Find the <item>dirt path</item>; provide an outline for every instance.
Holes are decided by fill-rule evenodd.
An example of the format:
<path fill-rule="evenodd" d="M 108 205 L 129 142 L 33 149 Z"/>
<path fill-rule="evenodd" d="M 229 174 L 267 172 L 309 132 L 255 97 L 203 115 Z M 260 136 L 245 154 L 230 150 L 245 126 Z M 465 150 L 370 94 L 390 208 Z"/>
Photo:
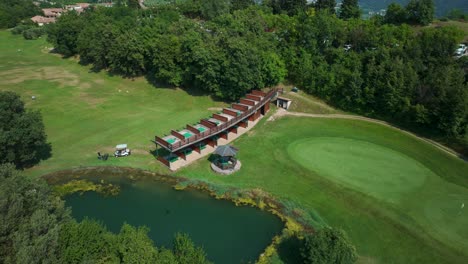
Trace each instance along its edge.
<path fill-rule="evenodd" d="M 404 130 L 393 125 L 387 122 L 379 120 L 356 115 L 336 114 L 315 114 L 296 112 L 290 112 L 283 109 L 278 109 L 276 113 L 271 116 L 267 121 L 273 121 L 284 116 L 294 116 L 303 117 L 320 118 L 341 119 L 360 120 L 378 124 L 395 129 L 401 132 L 433 145 L 446 153 L 447 153 L 458 158 L 464 158 L 460 154 L 453 150 L 437 142 L 430 139 L 419 136 L 411 132 Z"/>

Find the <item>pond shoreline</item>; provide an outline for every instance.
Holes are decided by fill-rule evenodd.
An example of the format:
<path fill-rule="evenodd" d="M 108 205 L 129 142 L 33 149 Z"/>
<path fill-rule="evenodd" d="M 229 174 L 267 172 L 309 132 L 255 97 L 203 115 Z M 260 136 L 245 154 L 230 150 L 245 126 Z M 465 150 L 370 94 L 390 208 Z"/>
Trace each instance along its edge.
<path fill-rule="evenodd" d="M 91 167 L 82 167 L 58 171 L 41 176 L 50 185 L 59 185 L 64 184 L 73 180 L 79 180 L 86 177 L 90 177 L 98 175 L 112 175 L 113 178 L 119 177 L 134 181 L 149 179 L 166 183 L 176 190 L 197 190 L 209 194 L 212 198 L 231 201 L 237 206 L 251 206 L 270 213 L 276 216 L 284 223 L 282 233 L 272 238 L 272 241 L 258 258 L 256 263 L 266 263 L 271 256 L 277 253 L 277 246 L 284 240 L 302 231 L 313 232 L 313 227 L 304 221 L 297 219 L 299 215 L 286 212 L 287 206 L 268 193 L 260 189 L 241 189 L 233 187 L 229 187 L 220 193 L 217 186 L 203 181 L 193 180 L 183 177 L 157 173 L 146 170 L 135 168 L 112 166 L 95 166 Z"/>

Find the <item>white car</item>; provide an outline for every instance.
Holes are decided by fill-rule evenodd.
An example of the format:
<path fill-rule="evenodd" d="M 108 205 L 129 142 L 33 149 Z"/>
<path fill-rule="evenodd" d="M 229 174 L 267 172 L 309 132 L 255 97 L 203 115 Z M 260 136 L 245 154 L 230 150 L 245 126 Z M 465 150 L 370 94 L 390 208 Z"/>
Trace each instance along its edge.
<path fill-rule="evenodd" d="M 344 45 L 344 49 L 343 47 L 344 51 L 348 52 L 347 51 L 351 50 L 352 46 L 351 44 L 348 44 Z"/>
<path fill-rule="evenodd" d="M 456 56 L 461 56 L 465 54 L 467 50 L 467 46 L 464 44 L 459 44 L 459 45 L 455 53 Z"/>

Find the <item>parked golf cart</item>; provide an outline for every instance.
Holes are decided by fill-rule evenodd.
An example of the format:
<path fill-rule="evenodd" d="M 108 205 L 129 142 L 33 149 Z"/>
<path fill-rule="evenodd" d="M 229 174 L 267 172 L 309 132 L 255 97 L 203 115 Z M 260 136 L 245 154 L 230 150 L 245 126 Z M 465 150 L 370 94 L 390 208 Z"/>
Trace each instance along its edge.
<path fill-rule="evenodd" d="M 129 156 L 131 154 L 131 150 L 127 148 L 127 144 L 120 144 L 116 146 L 116 150 L 114 154 L 115 157 L 122 157 Z"/>

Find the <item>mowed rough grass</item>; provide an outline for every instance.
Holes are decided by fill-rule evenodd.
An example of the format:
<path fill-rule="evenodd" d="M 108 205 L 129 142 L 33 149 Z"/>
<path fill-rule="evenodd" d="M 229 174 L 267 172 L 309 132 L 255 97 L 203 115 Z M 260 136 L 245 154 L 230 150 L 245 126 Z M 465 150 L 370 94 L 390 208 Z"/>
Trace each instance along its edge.
<path fill-rule="evenodd" d="M 180 129 L 187 123 L 193 123 L 202 118 L 209 116 L 214 111 L 207 109 L 221 107 L 223 103 L 213 101 L 209 96 L 193 91 L 188 92 L 180 89 L 164 88 L 156 88 L 143 78 L 132 80 L 110 75 L 105 72 L 96 73 L 90 72 L 90 67 L 79 65 L 76 59 L 62 59 L 59 55 L 49 53 L 50 45 L 43 39 L 27 41 L 20 36 L 13 36 L 10 32 L 0 31 L 0 90 L 8 90 L 20 93 L 28 108 L 41 111 L 45 124 L 48 140 L 52 145 L 52 157 L 27 172 L 32 175 L 39 175 L 58 170 L 81 166 L 108 165 L 126 166 L 168 172 L 149 152 L 154 149 L 154 136 L 169 133 L 171 129 Z M 98 161 L 96 152 L 113 153 L 115 145 L 126 142 L 132 150 L 132 156 L 125 158 L 111 158 L 106 162 Z M 32 100 L 30 96 L 36 96 L 36 100 Z"/>
<path fill-rule="evenodd" d="M 240 138 L 234 145 L 240 149 L 239 158 L 243 163 L 241 171 L 229 177 L 219 176 L 210 171 L 208 161 L 201 161 L 177 174 L 218 184 L 247 188 L 261 188 L 285 200 L 292 201 L 315 217 L 318 222 L 345 229 L 358 249 L 361 263 L 463 263 L 467 260 L 468 236 L 468 212 L 460 207 L 464 203 L 468 205 L 468 164 L 445 153 L 427 143 L 393 129 L 364 121 L 336 119 L 319 119 L 299 117 L 284 117 L 271 123 L 263 120 L 253 132 Z"/>

